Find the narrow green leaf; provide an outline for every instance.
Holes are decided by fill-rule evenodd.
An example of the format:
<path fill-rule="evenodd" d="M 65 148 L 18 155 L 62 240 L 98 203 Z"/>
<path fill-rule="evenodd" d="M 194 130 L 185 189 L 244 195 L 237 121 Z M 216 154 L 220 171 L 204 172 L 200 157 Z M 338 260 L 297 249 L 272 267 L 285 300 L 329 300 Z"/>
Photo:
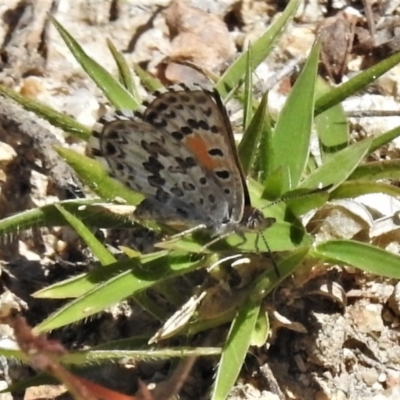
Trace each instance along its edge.
<path fill-rule="evenodd" d="M 310 189 L 332 185 L 337 186 L 346 180 L 350 174 L 351 174 L 364 158 L 367 153 L 372 142 L 372 138 L 367 138 L 350 146 L 334 154 L 330 159 L 307 178 L 299 184 L 299 188 L 306 188 Z"/>
<path fill-rule="evenodd" d="M 360 242 L 348 240 L 331 240 L 317 245 L 313 250 L 313 256 L 320 258 L 326 259 L 335 263 L 339 262 L 345 265 L 351 265 L 367 272 L 391 278 L 400 279 L 400 256 L 394 254 L 382 249 Z"/>
<path fill-rule="evenodd" d="M 317 115 L 339 103 L 346 99 L 352 95 L 368 86 L 371 83 L 395 66 L 400 63 L 400 52 L 398 52 L 387 58 L 386 58 L 377 64 L 360 73 L 331 91 L 317 99 L 315 105 L 315 115 Z"/>
<path fill-rule="evenodd" d="M 116 262 L 115 258 L 99 241 L 80 219 L 77 218 L 58 203 L 55 206 L 65 219 L 74 229 L 78 234 L 84 241 L 92 252 L 99 260 L 102 265 L 105 266 Z"/>
<path fill-rule="evenodd" d="M 337 151 L 347 147 L 349 140 L 349 135 L 347 117 L 341 104 L 337 104 L 315 117 L 315 128 L 318 134 L 322 159 L 325 160 Z M 316 94 L 317 98 L 326 93 L 329 93 L 332 89 L 322 78 L 317 77 Z"/>
<path fill-rule="evenodd" d="M 317 43 L 313 48 L 306 63 L 289 96 L 278 118 L 271 141 L 272 151 L 271 169 L 268 174 L 280 168 L 284 167 L 288 169 L 288 176 L 284 177 L 281 189 L 283 193 L 291 189 L 296 188 L 305 168 L 309 154 L 311 131 L 313 122 L 314 104 L 314 92 L 317 69 L 319 58 L 319 46 Z"/>
<path fill-rule="evenodd" d="M 131 93 L 136 103 L 139 104 L 141 103 L 141 99 L 138 92 L 135 84 L 133 78 L 131 71 L 127 64 L 124 56 L 119 52 L 111 41 L 111 40 L 107 39 L 107 44 L 113 56 L 115 61 L 118 68 L 119 78 L 120 82 L 126 90 L 127 90 Z"/>
<path fill-rule="evenodd" d="M 125 349 L 117 350 L 113 349 L 107 350 L 71 352 L 66 354 L 59 359 L 64 363 L 62 364 L 75 365 L 82 365 L 90 363 L 94 363 L 98 364 L 104 361 L 122 361 L 127 359 L 144 360 L 167 360 L 173 358 L 180 358 L 192 356 L 208 356 L 221 354 L 221 349 L 217 347 L 200 347 L 196 348 L 184 347 L 180 347 L 157 349 L 152 349 L 147 346 L 140 346 L 143 347 L 148 347 L 139 350 L 129 350 Z"/>
<path fill-rule="evenodd" d="M 254 170 L 254 173 L 258 175 L 258 179 L 265 187 L 268 177 L 269 179 L 268 171 L 271 171 L 270 161 L 272 158 L 272 151 L 271 142 L 273 133 L 271 121 L 271 117 L 268 110 L 268 107 L 266 107 L 264 118 L 263 130 L 262 130 L 259 143 L 259 151 L 257 159 L 257 166 Z M 268 92 L 265 93 L 266 102 L 268 105 Z M 280 193 L 280 190 L 277 192 Z"/>
<path fill-rule="evenodd" d="M 147 344 L 150 337 L 136 336 L 128 339 L 106 343 L 100 346 L 95 346 L 96 350 L 69 351 L 59 356 L 59 360 L 62 364 L 70 366 L 87 366 L 90 364 L 101 364 L 106 362 L 130 359 L 151 361 L 152 360 L 168 360 L 172 358 L 180 358 L 192 356 L 217 356 L 221 354 L 221 347 L 180 347 L 156 349 L 150 348 Z M 0 355 L 17 360 L 24 363 L 28 362 L 27 356 L 20 350 L 0 348 Z M 133 350 L 128 348 L 133 346 Z M 49 378 L 47 382 L 52 381 Z"/>
<path fill-rule="evenodd" d="M 56 208 L 54 203 L 25 211 L 0 220 L 0 236 L 16 233 L 29 229 L 47 226 L 62 226 L 67 225 L 66 221 Z M 95 203 L 99 201 L 91 199 L 79 200 L 67 200 L 59 203 L 70 212 L 77 214 L 88 224 L 104 228 L 114 227 L 117 225 L 122 228 L 132 227 L 132 222 L 128 220 L 128 214 L 126 213 L 123 218 L 117 216 L 111 213 L 104 207 L 100 207 Z"/>
<path fill-rule="evenodd" d="M 92 290 L 100 285 L 105 283 L 116 275 L 130 271 L 134 268 L 140 268 L 141 265 L 146 265 L 147 263 L 154 262 L 159 259 L 161 264 L 166 263 L 161 259 L 169 254 L 167 251 L 160 251 L 155 253 L 144 255 L 139 259 L 137 258 L 115 263 L 111 265 L 107 265 L 107 268 L 99 268 L 92 270 L 87 273 L 82 274 L 57 282 L 38 291 L 33 294 L 33 297 L 44 299 L 66 299 L 79 297 Z"/>
<path fill-rule="evenodd" d="M 324 191 L 322 192 L 300 195 L 291 199 L 291 193 L 284 195 L 289 197 L 283 199 L 285 202 L 288 208 L 294 215 L 298 217 L 304 214 L 313 209 L 320 207 L 325 204 L 330 197 L 330 193 Z"/>
<path fill-rule="evenodd" d="M 247 58 L 245 79 L 244 86 L 244 92 L 243 115 L 243 131 L 245 132 L 248 128 L 251 120 L 253 116 L 253 107 L 252 109 L 253 101 L 253 93 L 252 71 L 253 71 L 251 66 L 252 58 L 251 44 L 250 43 L 247 53 Z"/>
<path fill-rule="evenodd" d="M 283 187 L 284 177 L 287 177 L 289 175 L 288 168 L 284 167 L 280 167 L 274 171 L 268 173 L 268 178 L 264 181 L 265 188 L 262 197 L 271 201 L 279 199 L 284 191 Z M 272 159 L 272 153 L 270 150 L 270 159 Z"/>
<path fill-rule="evenodd" d="M 240 309 L 231 325 L 231 327 L 224 345 L 218 369 L 215 380 L 211 399 L 215 400 L 226 399 L 240 372 L 249 347 L 253 331 L 259 315 L 261 302 L 249 298 Z"/>
<path fill-rule="evenodd" d="M 393 160 L 384 160 L 375 162 L 371 162 L 358 166 L 350 176 L 349 175 L 349 180 L 357 180 L 361 179 L 368 180 L 391 179 L 400 179 L 400 160 L 395 159 Z"/>
<path fill-rule="evenodd" d="M 32 112 L 46 120 L 54 126 L 63 130 L 80 139 L 87 140 L 90 136 L 91 130 L 70 117 L 34 100 L 29 99 L 8 88 L 0 85 L 0 93 L 9 98 L 15 101 L 25 109 Z"/>
<path fill-rule="evenodd" d="M 376 137 L 371 145 L 370 150 L 370 154 L 374 152 L 390 142 L 400 136 L 400 126 L 395 128 Z"/>
<path fill-rule="evenodd" d="M 146 71 L 142 69 L 139 65 L 135 64 L 133 64 L 133 68 L 135 72 L 140 79 L 143 85 L 144 86 L 151 92 L 161 89 L 164 87 L 159 80 L 155 78 L 150 74 Z"/>
<path fill-rule="evenodd" d="M 242 167 L 245 175 L 248 175 L 250 169 L 254 161 L 257 150 L 259 139 L 263 130 L 265 117 L 266 107 L 266 94 L 262 98 L 258 108 L 246 131 L 243 136 L 241 141 L 238 147 L 238 152 Z"/>
<path fill-rule="evenodd" d="M 130 110 L 136 109 L 139 105 L 128 91 L 114 79 L 114 77 L 98 63 L 88 56 L 77 42 L 62 26 L 53 16 L 49 15 L 50 19 L 54 25 L 71 52 L 82 67 L 96 84 L 103 92 L 107 98 L 117 109 Z"/>
<path fill-rule="evenodd" d="M 393 185 L 378 182 L 374 182 L 362 180 L 351 180 L 353 181 L 344 182 L 338 187 L 330 193 L 330 199 L 354 198 L 362 195 L 376 193 L 381 193 L 396 197 L 400 197 L 400 188 Z"/>
<path fill-rule="evenodd" d="M 86 318 L 107 308 L 130 296 L 134 295 L 157 284 L 158 280 L 171 278 L 192 271 L 204 264 L 200 261 L 193 261 L 193 257 L 179 255 L 181 256 L 173 258 L 167 257 L 158 259 L 154 262 L 150 262 L 145 265 L 138 265 L 136 260 L 132 260 L 124 261 L 113 265 L 107 266 L 106 270 L 118 264 L 122 265 L 128 262 L 132 263 L 132 268 L 112 277 L 106 282 L 98 285 L 82 296 L 72 301 L 54 313 L 34 329 L 36 333 L 52 330 Z"/>
<path fill-rule="evenodd" d="M 260 38 L 256 40 L 252 47 L 252 53 L 253 55 L 251 65 L 254 71 L 258 66 L 270 53 L 275 43 L 280 37 L 284 31 L 285 26 L 287 25 L 294 16 L 300 3 L 300 0 L 291 0 L 283 12 Z M 222 97 L 226 97 L 230 90 L 236 87 L 244 77 L 246 69 L 247 57 L 247 52 L 244 52 L 225 72 L 216 85 L 216 88 Z"/>

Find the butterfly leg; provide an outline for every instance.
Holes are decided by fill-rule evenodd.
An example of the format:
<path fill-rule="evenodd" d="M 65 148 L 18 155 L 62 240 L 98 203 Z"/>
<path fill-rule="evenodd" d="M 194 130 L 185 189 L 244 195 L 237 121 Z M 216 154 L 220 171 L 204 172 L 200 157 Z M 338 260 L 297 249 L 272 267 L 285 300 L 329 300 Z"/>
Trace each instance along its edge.
<path fill-rule="evenodd" d="M 181 232 L 176 234 L 169 237 L 168 240 L 176 240 L 180 238 L 188 235 L 192 233 L 196 232 L 200 230 L 206 229 L 208 227 L 204 224 L 200 224 L 185 230 Z"/>
<path fill-rule="evenodd" d="M 265 254 L 265 253 L 261 251 L 258 244 L 260 239 L 262 240 L 264 244 L 267 249 L 267 253 L 270 255 L 270 259 L 273 265 L 274 270 L 278 278 L 282 277 L 281 276 L 273 254 L 262 232 L 258 232 L 256 239 L 256 253 Z M 236 233 L 242 240 L 237 246 L 243 245 L 247 240 L 243 232 L 241 231 L 234 232 L 230 231 L 227 231 L 212 240 L 203 246 L 200 250 L 201 253 L 211 246 L 221 240 L 229 236 L 233 233 Z"/>
<path fill-rule="evenodd" d="M 230 236 L 233 232 L 232 231 L 228 231 L 226 232 L 221 234 L 216 237 L 209 242 L 202 246 L 202 247 L 199 252 L 203 252 L 216 243 Z"/>

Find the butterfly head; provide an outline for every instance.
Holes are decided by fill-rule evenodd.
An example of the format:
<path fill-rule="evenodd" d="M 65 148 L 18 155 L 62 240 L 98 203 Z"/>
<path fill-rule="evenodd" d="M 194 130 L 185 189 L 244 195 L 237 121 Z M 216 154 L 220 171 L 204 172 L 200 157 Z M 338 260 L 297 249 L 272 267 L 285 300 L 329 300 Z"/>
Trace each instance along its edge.
<path fill-rule="evenodd" d="M 266 229 L 276 222 L 276 219 L 271 217 L 265 217 L 260 210 L 250 206 L 245 208 L 243 213 L 242 224 L 247 230 L 252 231 L 256 230 L 261 231 Z"/>

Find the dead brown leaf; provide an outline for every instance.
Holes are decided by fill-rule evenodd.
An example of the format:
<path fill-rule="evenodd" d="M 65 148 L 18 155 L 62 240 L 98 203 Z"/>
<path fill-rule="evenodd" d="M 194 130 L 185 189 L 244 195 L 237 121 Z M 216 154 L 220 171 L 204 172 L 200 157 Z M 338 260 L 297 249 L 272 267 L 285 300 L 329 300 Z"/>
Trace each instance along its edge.
<path fill-rule="evenodd" d="M 319 32 L 321 43 L 321 59 L 326 70 L 331 79 L 336 82 L 340 82 L 343 75 L 347 73 L 348 69 L 347 65 L 350 53 L 352 49 L 354 37 L 354 28 L 356 19 L 353 15 L 342 12 L 333 17 L 325 19 L 320 27 Z"/>
<path fill-rule="evenodd" d="M 193 63 L 201 69 L 215 73 L 219 73 L 233 58 L 236 51 L 233 39 L 230 34 L 224 22 L 215 15 L 207 13 L 199 9 L 187 5 L 184 1 L 178 0 L 173 0 L 165 12 L 166 22 L 170 31 L 172 40 L 171 47 L 165 71 L 165 76 L 169 81 L 176 82 L 185 80 L 192 82 L 199 79 L 198 74 L 194 68 L 192 76 L 187 70 L 187 66 L 180 68 L 180 64 L 187 62 Z"/>

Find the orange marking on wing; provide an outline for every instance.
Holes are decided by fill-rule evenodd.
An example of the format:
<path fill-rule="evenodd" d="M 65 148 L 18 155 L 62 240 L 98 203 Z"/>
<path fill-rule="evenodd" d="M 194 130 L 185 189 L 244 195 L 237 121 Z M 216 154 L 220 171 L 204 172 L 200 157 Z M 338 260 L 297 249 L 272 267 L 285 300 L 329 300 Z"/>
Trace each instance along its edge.
<path fill-rule="evenodd" d="M 216 164 L 214 160 L 208 153 L 208 148 L 203 140 L 199 135 L 193 134 L 185 138 L 184 142 L 186 147 L 189 148 L 196 157 L 197 160 L 199 160 L 201 164 L 205 169 L 210 170 L 214 169 Z"/>

